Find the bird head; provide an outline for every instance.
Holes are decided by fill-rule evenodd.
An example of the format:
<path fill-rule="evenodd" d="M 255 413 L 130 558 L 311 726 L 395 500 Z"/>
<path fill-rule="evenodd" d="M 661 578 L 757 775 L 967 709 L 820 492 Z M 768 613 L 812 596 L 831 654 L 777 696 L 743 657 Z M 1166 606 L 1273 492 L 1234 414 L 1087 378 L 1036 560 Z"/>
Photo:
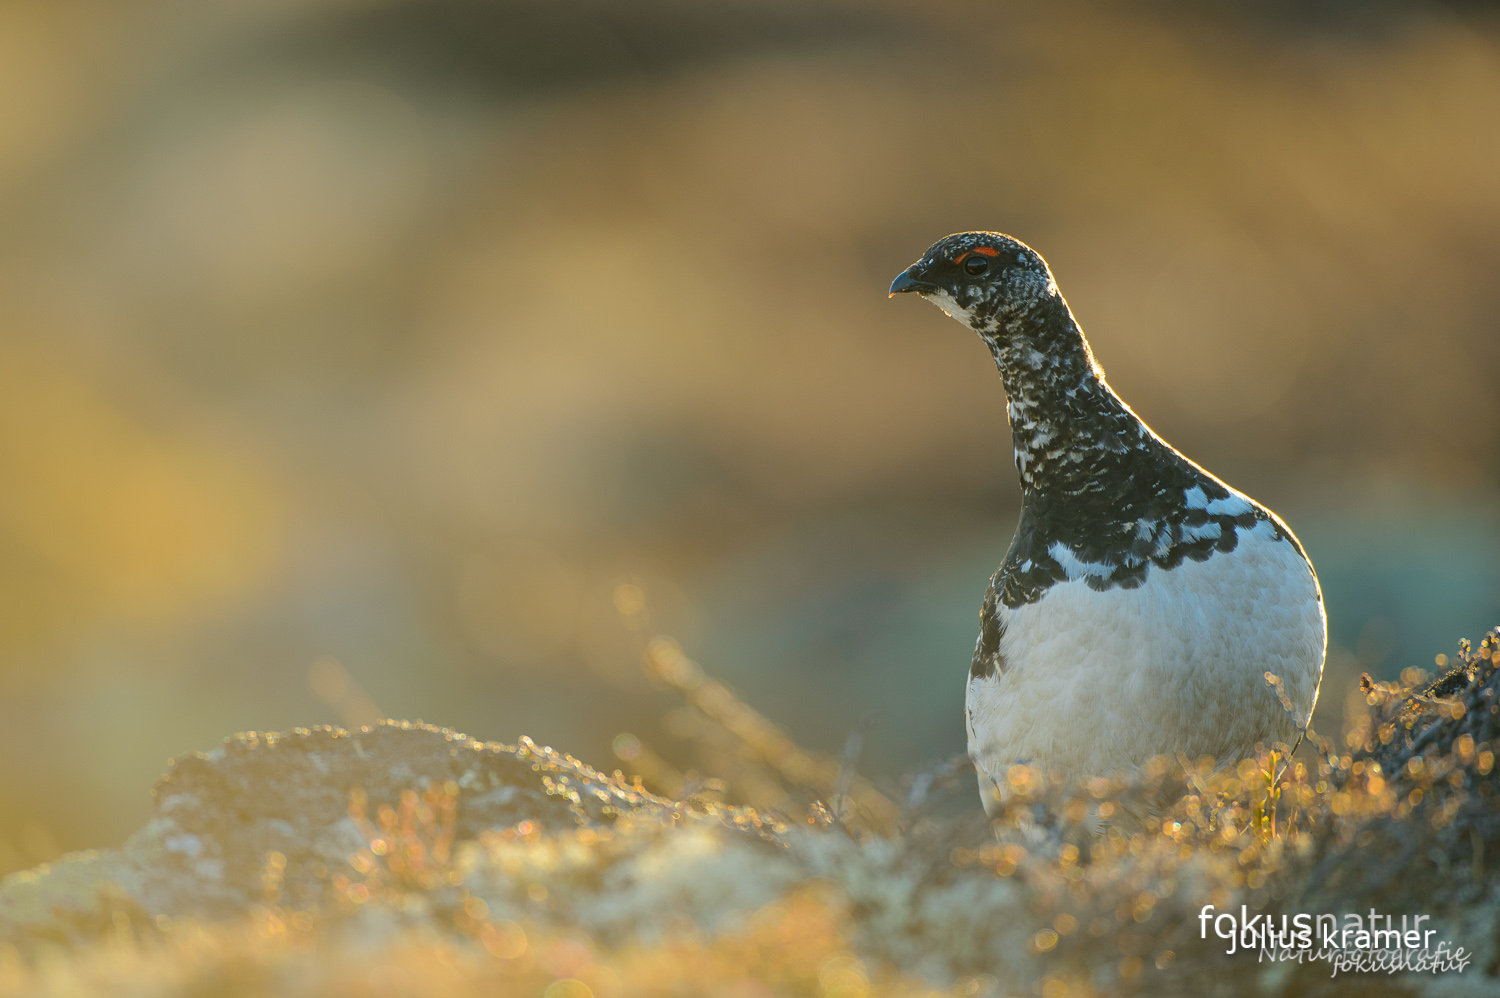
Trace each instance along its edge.
<path fill-rule="evenodd" d="M 1048 266 L 1039 254 L 1018 240 L 997 232 L 966 232 L 948 236 L 933 244 L 918 261 L 899 274 L 890 287 L 890 296 L 914 291 L 983 336 L 993 337 L 1009 319 L 1058 294 Z"/>

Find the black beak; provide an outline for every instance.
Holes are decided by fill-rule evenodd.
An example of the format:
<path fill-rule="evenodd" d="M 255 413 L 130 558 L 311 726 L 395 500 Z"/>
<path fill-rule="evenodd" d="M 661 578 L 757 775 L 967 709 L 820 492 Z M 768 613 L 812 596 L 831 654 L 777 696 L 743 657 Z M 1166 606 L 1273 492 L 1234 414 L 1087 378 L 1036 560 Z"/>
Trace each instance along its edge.
<path fill-rule="evenodd" d="M 890 286 L 888 297 L 893 297 L 897 294 L 909 292 L 922 292 L 936 289 L 933 285 L 915 276 L 916 266 L 914 265 L 897 276 Z"/>

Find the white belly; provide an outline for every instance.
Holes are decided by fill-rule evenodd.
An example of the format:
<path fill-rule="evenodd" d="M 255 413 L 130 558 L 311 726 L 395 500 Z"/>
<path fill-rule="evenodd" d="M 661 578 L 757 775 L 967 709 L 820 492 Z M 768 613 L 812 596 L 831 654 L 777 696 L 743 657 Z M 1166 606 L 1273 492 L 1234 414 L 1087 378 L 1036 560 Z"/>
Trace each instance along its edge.
<path fill-rule="evenodd" d="M 1082 578 L 1054 584 L 1037 602 L 1000 611 L 1006 628 L 1000 644 L 1004 667 L 990 676 L 970 679 L 967 697 L 969 750 L 982 772 L 1001 784 L 1010 765 L 1020 762 L 1079 775 L 1104 775 L 1138 768 L 1154 755 L 1181 753 L 1193 761 L 1207 754 L 1222 762 L 1248 755 L 1258 742 L 1289 741 L 1312 712 L 1325 659 L 1326 623 L 1316 578 L 1296 547 L 1263 521 L 1240 535 L 1237 548 L 1167 570 L 1154 567 L 1141 587 L 1095 591 Z M 1264 680 L 1268 671 L 1281 677 L 1297 715 L 1295 725 Z"/>

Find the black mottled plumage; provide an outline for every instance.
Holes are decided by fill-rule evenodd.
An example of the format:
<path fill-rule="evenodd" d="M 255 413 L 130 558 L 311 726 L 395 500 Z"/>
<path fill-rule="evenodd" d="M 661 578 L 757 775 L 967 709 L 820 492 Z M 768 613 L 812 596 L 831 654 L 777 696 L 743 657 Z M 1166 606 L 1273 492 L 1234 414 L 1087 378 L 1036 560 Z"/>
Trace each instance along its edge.
<path fill-rule="evenodd" d="M 936 243 L 892 284 L 891 293 L 917 291 L 979 332 L 993 354 L 1003 380 L 1023 497 L 1021 518 L 1007 557 L 990 581 L 981 613 L 982 625 L 970 676 L 988 676 L 1001 669 L 999 603 L 1013 609 L 1037 601 L 1054 583 L 1083 577 L 1093 590 L 1140 587 L 1152 569 L 1171 570 L 1187 560 L 1200 561 L 1237 547 L 1237 532 L 1267 520 L 1279 535 L 1296 540 L 1271 512 L 1224 485 L 1157 436 L 1108 386 L 1077 323 L 1040 256 L 1020 242 L 1000 233 L 976 232 L 952 235 Z"/>

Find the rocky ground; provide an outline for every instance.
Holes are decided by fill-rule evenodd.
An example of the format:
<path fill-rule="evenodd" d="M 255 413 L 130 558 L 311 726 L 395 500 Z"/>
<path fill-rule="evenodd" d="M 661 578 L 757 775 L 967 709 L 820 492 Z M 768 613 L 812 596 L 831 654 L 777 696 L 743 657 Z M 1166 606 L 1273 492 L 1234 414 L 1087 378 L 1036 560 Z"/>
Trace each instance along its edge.
<path fill-rule="evenodd" d="M 704 793 L 673 801 L 524 739 L 512 747 L 417 723 L 238 734 L 211 751 L 177 759 L 154 788 L 155 817 L 119 849 L 77 855 L 7 878 L 0 890 L 0 994 L 93 995 L 531 995 L 560 998 L 654 995 L 1183 994 L 1495 994 L 1500 987 L 1500 827 L 1493 756 L 1499 743 L 1500 640 L 1493 634 L 1441 681 L 1421 688 L 1367 683 L 1370 714 L 1333 744 L 1313 736 L 1291 765 L 1269 756 L 1214 778 L 1187 769 L 1188 792 L 1159 825 L 1133 831 L 1120 820 L 1140 786 L 1072 785 L 1018 766 L 1008 818 L 992 830 L 976 811 L 939 819 L 908 802 L 893 821 L 873 821 L 853 796 L 772 813 L 725 804 Z M 1228 956 L 1199 916 L 1208 903 L 1216 914 L 1367 913 L 1432 916 L 1424 927 L 1469 955 L 1462 971 L 1338 974 L 1325 961 L 1270 962 L 1251 952 Z"/>

